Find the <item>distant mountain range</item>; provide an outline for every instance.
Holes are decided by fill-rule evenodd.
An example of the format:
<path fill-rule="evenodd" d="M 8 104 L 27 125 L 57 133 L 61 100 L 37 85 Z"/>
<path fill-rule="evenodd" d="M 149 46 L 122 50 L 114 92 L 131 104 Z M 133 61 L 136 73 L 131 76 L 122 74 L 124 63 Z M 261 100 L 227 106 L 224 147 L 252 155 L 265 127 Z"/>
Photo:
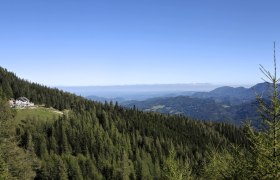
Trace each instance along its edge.
<path fill-rule="evenodd" d="M 257 95 L 259 95 L 263 97 L 264 98 L 268 98 L 271 93 L 272 88 L 270 84 L 265 82 L 266 83 L 260 83 L 250 88 L 239 87 L 235 88 L 227 86 L 221 87 L 213 90 L 209 92 L 199 92 L 195 93 L 190 97 L 196 98 L 200 98 L 204 99 L 209 98 L 213 99 L 217 102 L 226 103 L 230 105 L 239 105 L 239 104 L 251 102 L 253 100 L 255 100 Z"/>
<path fill-rule="evenodd" d="M 267 99 L 272 90 L 269 83 L 259 83 L 249 88 L 241 87 L 231 87 L 229 86 L 217 87 L 217 85 L 203 84 L 184 84 L 162 85 L 141 85 L 119 86 L 100 86 L 78 87 L 69 87 L 59 88 L 67 91 L 82 95 L 91 100 L 102 102 L 117 102 L 123 106 L 129 108 L 136 107 L 141 110 L 148 111 L 152 111 L 167 114 L 179 114 L 190 117 L 205 120 L 210 120 L 234 123 L 234 124 L 241 125 L 244 120 L 257 120 L 259 117 L 257 111 L 256 95 L 260 95 L 265 99 Z"/>
<path fill-rule="evenodd" d="M 223 121 L 241 125 L 243 121 L 248 120 L 257 120 L 259 117 L 257 110 L 256 96 L 259 95 L 266 99 L 268 98 L 271 91 L 271 87 L 269 83 L 261 83 L 249 88 L 239 87 L 235 88 L 226 86 L 215 89 L 209 92 L 197 92 L 189 96 L 168 97 L 164 97 L 148 99 L 143 101 L 130 101 L 122 102 L 121 104 L 126 107 L 130 108 L 134 106 L 142 110 L 147 111 L 152 111 L 167 114 L 179 114 L 199 119 L 219 121 Z"/>

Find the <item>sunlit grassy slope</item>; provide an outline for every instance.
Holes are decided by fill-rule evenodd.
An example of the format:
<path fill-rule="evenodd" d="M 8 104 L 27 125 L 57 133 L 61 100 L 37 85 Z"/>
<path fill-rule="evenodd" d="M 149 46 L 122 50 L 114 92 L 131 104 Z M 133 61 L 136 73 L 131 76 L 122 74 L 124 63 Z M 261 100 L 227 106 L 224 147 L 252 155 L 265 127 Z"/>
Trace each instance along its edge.
<path fill-rule="evenodd" d="M 63 114 L 61 111 L 58 111 L 54 109 L 41 107 L 37 107 L 39 108 L 31 109 L 17 109 L 16 117 L 15 118 L 17 122 L 22 121 L 20 120 L 31 119 L 48 120 L 53 120 L 51 119 L 57 118 Z"/>

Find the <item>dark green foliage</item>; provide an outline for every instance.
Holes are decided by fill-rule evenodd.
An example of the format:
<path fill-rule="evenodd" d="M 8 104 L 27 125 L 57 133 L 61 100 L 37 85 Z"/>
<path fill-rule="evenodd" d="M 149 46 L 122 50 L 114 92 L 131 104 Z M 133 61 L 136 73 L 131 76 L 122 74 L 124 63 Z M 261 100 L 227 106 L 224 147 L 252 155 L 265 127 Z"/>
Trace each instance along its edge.
<path fill-rule="evenodd" d="M 191 179 L 191 169 L 189 166 L 188 161 L 184 161 L 186 162 L 183 164 L 179 164 L 181 163 L 177 160 L 176 159 L 176 154 L 174 148 L 171 148 L 169 155 L 165 161 L 163 165 L 163 174 L 162 179 L 169 180 L 176 180 Z"/>
<path fill-rule="evenodd" d="M 126 109 L 112 103 L 101 104 L 74 95 L 22 80 L 0 67 L 0 82 L 6 81 L 10 84 L 13 96 L 9 92 L 3 91 L 7 98 L 14 97 L 26 96 L 37 104 L 44 104 L 62 110 L 66 110 L 63 116 L 50 121 L 42 121 L 36 118 L 23 120 L 17 127 L 17 134 L 20 139 L 19 146 L 26 151 L 34 151 L 42 163 L 40 168 L 36 172 L 36 179 L 153 179 L 162 179 L 166 169 L 173 162 L 167 158 L 172 159 L 181 166 L 191 170 L 191 175 L 198 178 L 201 174 L 202 168 L 206 161 L 210 150 L 217 146 L 220 151 L 230 143 L 234 143 L 242 146 L 246 145 L 242 129 L 237 128 L 232 125 L 197 121 L 181 116 L 171 116 L 154 113 L 147 113 L 139 111 L 135 108 L 131 109 Z M 173 147 L 175 156 L 169 153 Z"/>

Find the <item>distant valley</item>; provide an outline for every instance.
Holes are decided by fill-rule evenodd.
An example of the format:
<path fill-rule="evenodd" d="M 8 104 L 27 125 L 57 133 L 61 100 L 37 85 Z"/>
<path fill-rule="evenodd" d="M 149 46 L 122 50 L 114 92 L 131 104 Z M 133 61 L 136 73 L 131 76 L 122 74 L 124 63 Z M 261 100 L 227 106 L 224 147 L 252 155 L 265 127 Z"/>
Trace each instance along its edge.
<path fill-rule="evenodd" d="M 97 95 L 88 95 L 87 98 L 96 101 L 103 102 L 116 102 L 125 107 L 131 108 L 135 107 L 141 110 L 150 111 L 166 114 L 181 115 L 203 120 L 208 120 L 225 122 L 229 122 L 240 126 L 246 120 L 251 120 L 256 121 L 259 117 L 257 111 L 256 95 L 259 95 L 266 99 L 271 89 L 270 85 L 267 83 L 259 83 L 249 88 L 241 87 L 235 87 L 225 86 L 214 88 L 215 86 L 200 85 L 199 88 L 195 89 L 195 85 L 191 86 L 182 85 L 169 87 L 161 85 L 156 85 L 151 87 L 145 86 L 138 87 L 132 86 L 125 87 L 121 86 L 117 86 L 111 89 L 108 87 L 102 90 L 98 89 L 94 89 Z M 199 90 L 210 90 L 208 91 L 199 92 Z M 194 90 L 192 91 L 183 91 L 185 87 L 185 90 Z M 153 91 L 149 91 L 150 87 Z"/>
<path fill-rule="evenodd" d="M 208 92 L 196 92 L 189 96 L 165 97 L 154 98 L 142 101 L 129 101 L 120 103 L 124 106 L 131 108 L 135 106 L 140 109 L 146 111 L 152 111 L 167 114 L 179 114 L 198 119 L 228 122 L 238 125 L 242 125 L 245 120 L 250 120 L 255 121 L 260 118 L 257 112 L 256 96 L 259 95 L 266 99 L 267 99 L 271 90 L 270 84 L 266 83 L 260 83 L 250 88 L 238 87 L 237 88 L 225 86 L 224 87 L 220 87 Z"/>

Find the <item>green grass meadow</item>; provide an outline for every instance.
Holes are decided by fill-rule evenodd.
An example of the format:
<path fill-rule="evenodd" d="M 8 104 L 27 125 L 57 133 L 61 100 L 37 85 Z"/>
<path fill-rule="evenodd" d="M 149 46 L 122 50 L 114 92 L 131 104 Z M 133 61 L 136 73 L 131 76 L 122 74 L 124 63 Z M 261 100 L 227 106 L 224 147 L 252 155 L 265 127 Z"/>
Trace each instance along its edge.
<path fill-rule="evenodd" d="M 54 109 L 47 108 L 41 107 L 37 107 L 39 108 L 31 109 L 16 109 L 16 115 L 15 119 L 18 123 L 19 122 L 26 119 L 36 119 L 44 121 L 52 120 L 58 118 L 60 116 L 62 116 L 62 112 L 58 111 Z"/>

